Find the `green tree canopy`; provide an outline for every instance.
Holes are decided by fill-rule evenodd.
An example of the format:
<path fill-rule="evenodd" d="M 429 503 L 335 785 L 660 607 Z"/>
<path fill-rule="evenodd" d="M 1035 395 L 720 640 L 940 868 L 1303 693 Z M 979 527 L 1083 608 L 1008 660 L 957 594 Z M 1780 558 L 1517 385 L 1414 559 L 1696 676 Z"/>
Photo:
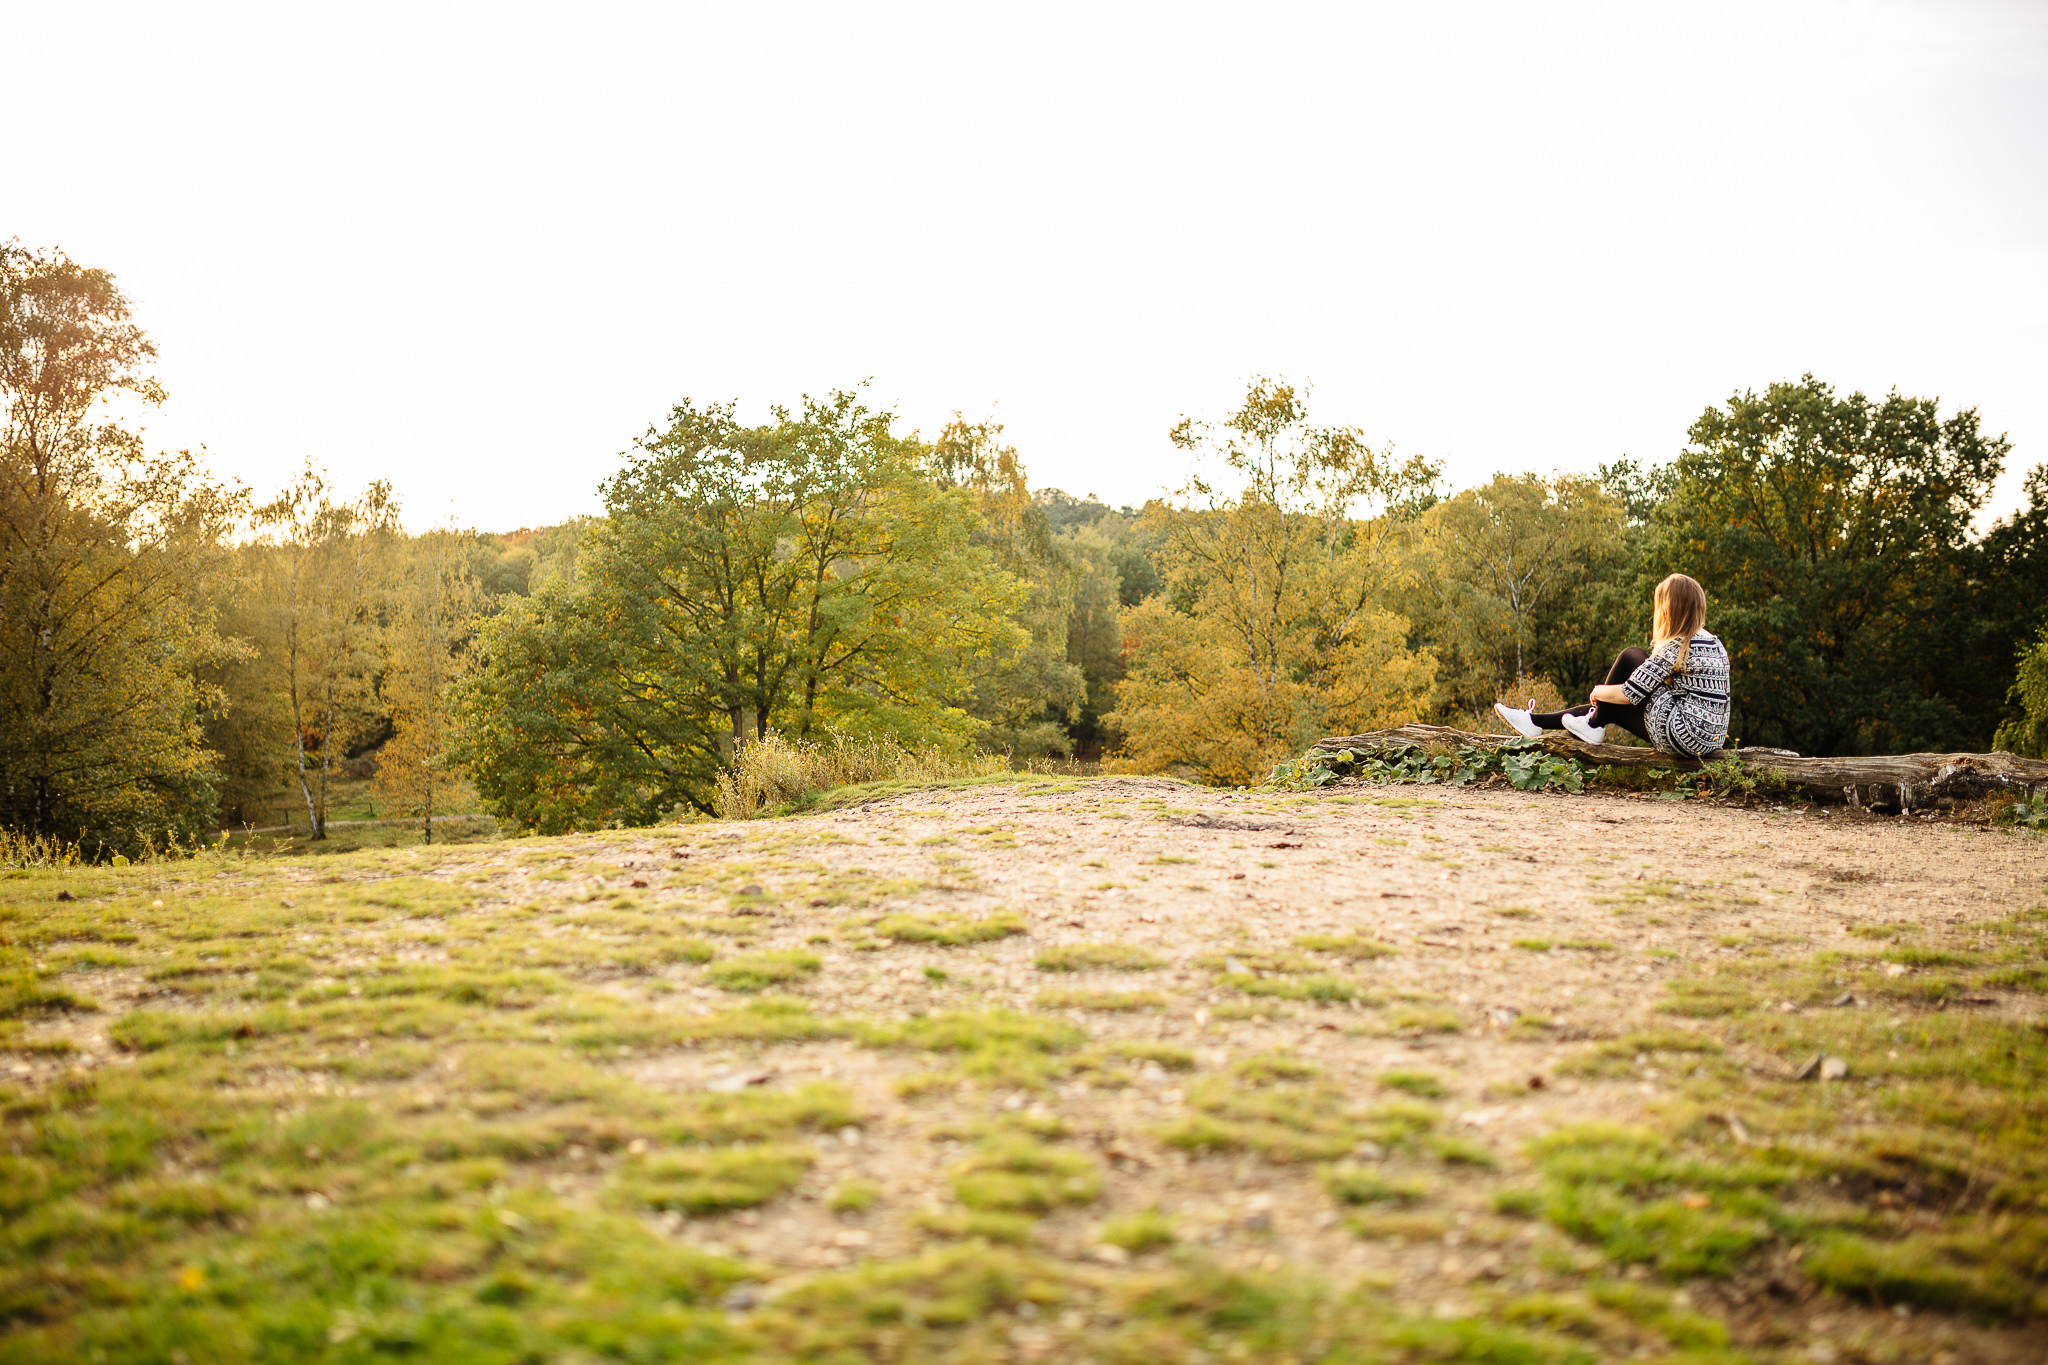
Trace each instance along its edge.
<path fill-rule="evenodd" d="M 1676 489 L 1661 510 L 1660 570 L 1689 572 L 1707 587 L 1711 627 L 1726 640 L 1734 657 L 1736 730 L 1746 742 L 1779 745 L 1814 754 L 1977 747 L 1985 741 L 2011 675 L 2009 635 L 1996 676 L 1958 677 L 1951 660 L 1986 656 L 1956 633 L 1985 595 L 1984 560 L 1969 536 L 1970 519 L 1987 497 L 2010 446 L 2004 438 L 1983 436 L 1975 409 L 1941 418 L 1936 401 L 1892 394 L 1877 402 L 1857 392 L 1844 398 L 1810 375 L 1759 394 L 1740 392 L 1696 421 L 1675 469 Z"/>
<path fill-rule="evenodd" d="M 2018 706 L 2020 714 L 2002 725 L 1995 736 L 1994 747 L 2031 757 L 2048 757 L 2048 629 L 2044 629 L 2039 637 L 2020 653 L 2010 700 Z"/>
<path fill-rule="evenodd" d="M 1413 565 L 1429 611 L 1422 624 L 1446 667 L 1441 682 L 1453 701 L 1481 709 L 1514 682 L 1537 674 L 1566 685 L 1581 682 L 1581 621 L 1588 617 L 1587 581 L 1616 560 L 1623 543 L 1624 508 L 1593 479 L 1569 474 L 1548 479 L 1532 474 L 1498 474 L 1488 483 L 1439 501 L 1418 518 Z"/>
<path fill-rule="evenodd" d="M 458 750 L 489 807 L 542 830 L 649 821 L 678 806 L 711 811 L 716 773 L 738 747 L 775 729 L 798 738 L 824 732 L 964 746 L 979 729 L 967 709 L 977 668 L 1023 647 L 1028 636 L 1012 619 L 1024 590 L 974 538 L 980 523 L 967 490 L 939 488 L 927 474 L 926 449 L 846 393 L 834 393 L 757 427 L 740 424 L 730 406 L 677 406 L 666 428 L 648 432 L 603 490 L 607 514 L 579 552 L 576 582 L 555 581 L 483 626 L 478 668 L 459 691 L 465 733 Z"/>
<path fill-rule="evenodd" d="M 1018 620 L 1029 636 L 1023 648 L 984 656 L 975 670 L 970 711 L 983 727 L 980 744 L 1014 758 L 1071 753 L 1070 727 L 1078 721 L 1090 690 L 1081 666 L 1070 658 L 1069 640 L 1078 598 L 1091 563 L 1076 552 L 1072 536 L 1057 536 L 1044 506 L 1029 493 L 1019 452 L 1001 441 L 1002 425 L 988 421 L 968 423 L 957 413 L 932 444 L 927 458 L 934 480 L 943 488 L 962 488 L 972 493 L 982 524 L 972 540 L 990 551 L 996 566 L 1026 585 Z"/>
<path fill-rule="evenodd" d="M 194 670 L 231 652 L 214 627 L 210 584 L 225 569 L 224 535 L 242 508 L 240 496 L 205 479 L 190 454 L 148 456 L 138 437 L 104 416 L 104 400 L 122 393 L 152 403 L 163 395 L 143 366 L 155 353 L 109 273 L 9 243 L 0 246 L 0 397 L 6 404 L 0 435 L 0 825 L 130 853 L 167 833 L 196 838 L 210 827 L 214 809 L 211 755 L 202 742 L 202 713 L 220 697 L 195 681 Z"/>

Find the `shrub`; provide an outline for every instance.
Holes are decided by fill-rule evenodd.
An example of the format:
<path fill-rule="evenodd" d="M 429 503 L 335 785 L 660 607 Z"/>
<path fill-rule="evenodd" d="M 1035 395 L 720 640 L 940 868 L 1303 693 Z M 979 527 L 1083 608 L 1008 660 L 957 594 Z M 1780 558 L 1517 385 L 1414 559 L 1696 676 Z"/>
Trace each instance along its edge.
<path fill-rule="evenodd" d="M 1993 738 L 1993 747 L 2032 757 L 2048 757 L 2048 627 L 2044 627 L 2039 637 L 2021 652 L 2015 681 L 2007 700 L 2024 708 L 2024 716 L 2001 724 Z"/>
<path fill-rule="evenodd" d="M 1544 790 L 1555 786 L 1573 792 L 1582 791 L 1591 769 L 1573 759 L 1547 753 L 1540 738 L 1516 738 L 1494 746 L 1460 744 L 1400 745 L 1383 749 L 1312 750 L 1296 761 L 1279 763 L 1266 780 L 1266 785 L 1283 790 L 1306 790 L 1325 786 L 1349 777 L 1372 783 L 1408 783 L 1462 786 L 1496 774 L 1519 790 Z"/>
<path fill-rule="evenodd" d="M 84 861 L 83 852 L 77 842 L 68 842 L 53 836 L 36 837 L 0 827 L 0 869 L 58 869 L 74 866 Z"/>

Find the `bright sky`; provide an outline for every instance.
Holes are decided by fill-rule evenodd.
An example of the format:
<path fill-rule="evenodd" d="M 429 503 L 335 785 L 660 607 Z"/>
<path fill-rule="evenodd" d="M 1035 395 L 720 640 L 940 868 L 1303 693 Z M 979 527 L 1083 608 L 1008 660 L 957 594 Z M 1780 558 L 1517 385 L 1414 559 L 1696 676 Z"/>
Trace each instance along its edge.
<path fill-rule="evenodd" d="M 1312 382 L 1315 416 L 1445 461 L 1461 486 L 1503 470 L 1583 470 L 1621 455 L 1667 460 L 1705 406 L 1810 371 L 1840 388 L 1938 397 L 2016 444 L 1994 511 L 2017 505 L 2021 475 L 2048 452 L 2048 3 L 1804 3 L 925 4 L 139 3 L 9 0 L 7 82 L 16 127 L 0 179 L 0 232 L 115 272 L 159 346 L 170 403 L 150 420 L 153 443 L 207 447 L 211 467 L 269 493 L 308 455 L 346 484 L 391 478 L 415 527 L 446 517 L 497 530 L 598 510 L 597 486 L 633 439 L 683 397 L 765 408 L 871 378 L 870 397 L 930 436 L 954 410 L 1003 422 L 1037 483 L 1137 504 L 1185 475 L 1165 435 L 1178 416 L 1222 417 L 1257 373 Z"/>

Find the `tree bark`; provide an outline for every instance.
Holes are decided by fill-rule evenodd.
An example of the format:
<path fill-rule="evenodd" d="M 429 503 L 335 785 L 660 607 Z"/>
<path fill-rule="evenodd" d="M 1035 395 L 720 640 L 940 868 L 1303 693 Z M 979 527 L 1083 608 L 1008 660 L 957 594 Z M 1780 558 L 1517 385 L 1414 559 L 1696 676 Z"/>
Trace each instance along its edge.
<path fill-rule="evenodd" d="M 1959 805 L 2001 790 L 2031 798 L 2048 790 L 2048 762 L 2021 758 L 2006 752 L 1888 755 L 1828 758 L 1803 757 L 1784 750 L 1753 748 L 1712 753 L 1710 762 L 1734 758 L 1747 770 L 1775 772 L 1784 778 L 1788 788 L 1817 801 L 1899 812 Z M 1468 732 L 1437 725 L 1413 724 L 1369 734 L 1327 737 L 1316 742 L 1309 752 L 1334 753 L 1349 750 L 1392 752 L 1428 745 L 1464 745 L 1492 749 L 1516 737 Z M 1653 748 L 1583 743 L 1564 732 L 1545 732 L 1541 739 L 1545 751 L 1595 766 L 1627 766 L 1687 772 L 1700 769 L 1700 761 L 1673 757 Z"/>

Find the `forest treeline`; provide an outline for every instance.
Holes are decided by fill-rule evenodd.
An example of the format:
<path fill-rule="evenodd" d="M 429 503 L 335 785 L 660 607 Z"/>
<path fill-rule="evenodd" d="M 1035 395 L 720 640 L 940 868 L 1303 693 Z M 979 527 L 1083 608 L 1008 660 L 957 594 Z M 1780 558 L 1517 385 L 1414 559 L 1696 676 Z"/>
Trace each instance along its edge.
<path fill-rule="evenodd" d="M 1809 375 L 1706 408 L 1668 462 L 1615 461 L 1587 474 L 1502 474 L 1475 488 L 1446 489 L 1441 468 L 1311 414 L 1305 388 L 1259 378 L 1235 411 L 1170 429 L 1191 470 L 1184 485 L 1136 509 L 1038 487 L 996 424 L 958 418 L 927 440 L 847 391 L 805 398 L 750 424 L 731 406 L 682 402 L 631 446 L 595 517 L 501 535 L 452 526 L 407 534 L 393 487 L 341 485 L 310 465 L 267 500 L 217 480 L 191 453 L 150 453 L 110 404 L 163 398 L 148 366 L 155 353 L 110 274 L 13 243 L 0 248 L 0 828 L 111 854 L 200 840 L 223 825 L 299 819 L 320 836 L 336 776 L 372 770 L 389 811 L 431 819 L 459 788 L 523 827 L 556 832 L 713 811 L 720 774 L 763 737 L 1029 759 L 1068 757 L 1228 784 L 1251 782 L 1322 735 L 1424 719 L 1481 726 L 1496 697 L 1582 698 L 1620 647 L 1646 639 L 1649 586 L 1673 569 L 1701 578 L 1736 667 L 1735 731 L 1743 741 L 1817 754 L 2010 747 L 2039 755 L 2048 737 L 2048 465 L 2032 470 L 2023 508 L 1979 536 L 1970 530 L 2011 450 L 1967 409 L 1943 416 L 1934 399 L 1843 395 Z"/>

